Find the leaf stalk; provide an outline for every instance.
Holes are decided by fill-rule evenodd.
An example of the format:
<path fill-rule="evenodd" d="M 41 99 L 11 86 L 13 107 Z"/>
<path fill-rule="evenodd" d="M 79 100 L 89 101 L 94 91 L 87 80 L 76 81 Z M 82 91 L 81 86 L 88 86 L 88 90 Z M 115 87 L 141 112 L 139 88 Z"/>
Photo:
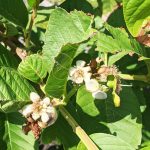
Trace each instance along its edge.
<path fill-rule="evenodd" d="M 128 80 L 133 80 L 142 81 L 148 83 L 150 83 L 150 77 L 147 75 L 135 75 L 123 74 L 119 74 L 119 76 L 121 79 Z"/>

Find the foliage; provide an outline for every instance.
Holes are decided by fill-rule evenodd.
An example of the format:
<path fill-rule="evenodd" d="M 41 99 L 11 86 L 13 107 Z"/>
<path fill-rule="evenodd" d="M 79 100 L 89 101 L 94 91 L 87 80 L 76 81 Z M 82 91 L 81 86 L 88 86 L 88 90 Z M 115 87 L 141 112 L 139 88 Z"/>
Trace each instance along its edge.
<path fill-rule="evenodd" d="M 73 0 L 52 0 L 48 8 L 42 5 L 41 0 L 0 0 L 0 149 L 5 150 L 28 150 L 39 149 L 39 143 L 50 144 L 53 140 L 58 145 L 62 145 L 64 150 L 84 150 L 89 149 L 95 150 L 99 149 L 106 150 L 146 150 L 150 149 L 150 124 L 148 120 L 150 109 L 150 90 L 149 86 L 150 82 L 150 40 L 149 35 L 150 9 L 150 0 L 144 0 L 86 0 L 77 1 Z M 49 118 L 47 122 L 41 122 L 40 118 L 32 115 L 48 109 L 53 109 L 53 113 L 46 110 Z M 32 113 L 25 112 L 32 106 Z M 42 119 L 42 114 L 39 115 Z"/>

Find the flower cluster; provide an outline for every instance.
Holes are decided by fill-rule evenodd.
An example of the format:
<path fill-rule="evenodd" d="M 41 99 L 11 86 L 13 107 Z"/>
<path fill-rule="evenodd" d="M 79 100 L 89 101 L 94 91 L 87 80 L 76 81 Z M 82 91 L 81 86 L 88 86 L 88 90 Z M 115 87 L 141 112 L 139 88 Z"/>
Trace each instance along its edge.
<path fill-rule="evenodd" d="M 108 66 L 102 65 L 98 70 L 97 72 L 99 76 L 98 77 L 101 82 L 107 82 L 107 77 L 110 75 L 116 76 L 118 74 L 118 70 L 116 66 Z"/>
<path fill-rule="evenodd" d="M 31 92 L 30 95 L 30 99 L 32 102 L 32 104 L 29 104 L 23 107 L 21 111 L 21 113 L 22 113 L 24 117 L 28 118 L 32 118 L 33 121 L 37 122 L 37 123 L 40 128 L 44 128 L 52 124 L 56 121 L 57 117 L 57 113 L 56 110 L 52 105 L 49 98 L 47 97 L 46 97 L 43 99 L 41 99 L 39 95 L 37 93 L 33 92 Z"/>
<path fill-rule="evenodd" d="M 70 68 L 69 77 L 69 79 L 73 81 L 74 83 L 79 84 L 85 83 L 85 86 L 88 91 L 92 93 L 92 96 L 96 99 L 105 99 L 107 98 L 107 94 L 104 92 L 102 87 L 96 79 L 92 79 L 92 75 L 90 66 L 85 66 L 86 62 L 81 60 L 79 60 L 76 62 L 76 66 Z"/>

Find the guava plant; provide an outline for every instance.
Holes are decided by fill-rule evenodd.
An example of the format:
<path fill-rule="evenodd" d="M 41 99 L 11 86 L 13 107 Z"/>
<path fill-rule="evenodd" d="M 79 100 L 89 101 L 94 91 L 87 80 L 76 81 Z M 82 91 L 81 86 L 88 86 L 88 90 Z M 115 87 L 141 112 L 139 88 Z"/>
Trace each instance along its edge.
<path fill-rule="evenodd" d="M 76 0 L 56 0 L 52 1 L 32 0 L 0 0 L 0 150 L 38 150 L 40 145 L 48 144 L 54 141 L 56 145 L 62 145 L 64 150 L 96 150 L 100 149 L 105 150 L 150 150 L 150 125 L 149 121 L 150 109 L 150 36 L 150 0 Z"/>

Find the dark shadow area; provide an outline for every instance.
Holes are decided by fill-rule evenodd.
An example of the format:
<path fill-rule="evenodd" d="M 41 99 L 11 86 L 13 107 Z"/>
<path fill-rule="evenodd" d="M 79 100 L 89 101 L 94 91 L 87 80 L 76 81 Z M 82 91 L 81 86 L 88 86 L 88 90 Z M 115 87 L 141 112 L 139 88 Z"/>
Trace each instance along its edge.
<path fill-rule="evenodd" d="M 99 123 L 102 122 L 102 120 L 104 120 L 103 116 L 101 117 L 100 115 L 95 117 L 90 116 L 84 112 L 83 111 L 80 107 L 80 106 L 77 105 L 77 113 L 79 114 L 79 118 L 78 122 L 79 124 L 85 131 L 88 135 L 95 133 L 110 133 L 109 128 L 104 125 L 105 124 Z"/>
<path fill-rule="evenodd" d="M 68 123 L 62 116 L 60 113 L 59 116 L 57 120 L 54 125 L 50 126 L 43 131 L 42 135 L 41 140 L 44 141 L 44 144 L 47 144 L 53 141 L 59 141 L 59 143 L 63 143 L 63 146 L 67 148 L 70 148 L 77 145 L 79 141 L 79 139 L 73 131 L 71 127 Z"/>
<path fill-rule="evenodd" d="M 5 133 L 5 114 L 4 113 L 0 113 L 0 146 L 1 150 L 6 150 L 7 148 L 7 147 L 6 143 L 5 143 L 3 138 Z"/>
<path fill-rule="evenodd" d="M 124 8 L 120 7 L 117 9 L 112 13 L 111 14 L 108 18 L 107 20 L 108 24 L 114 27 L 121 27 L 126 28 L 126 25 L 124 19 L 123 13 L 123 9 Z"/>
<path fill-rule="evenodd" d="M 66 0 L 65 2 L 60 5 L 60 7 L 61 7 L 68 11 L 69 12 L 74 10 L 74 9 L 85 12 L 85 13 L 89 13 L 96 16 L 99 15 L 97 16 L 101 16 L 102 12 L 102 4 L 101 0 L 99 0 L 97 1 L 99 6 L 98 7 L 94 9 L 90 3 L 88 1 L 84 0 Z"/>
<path fill-rule="evenodd" d="M 142 115 L 143 127 L 143 131 L 142 129 L 143 136 L 142 140 L 143 142 L 148 141 L 150 141 L 150 123 L 149 119 L 150 115 L 150 88 L 148 87 L 143 89 L 145 90 L 143 91 L 146 101 L 145 103 L 147 107 L 146 108 Z"/>

